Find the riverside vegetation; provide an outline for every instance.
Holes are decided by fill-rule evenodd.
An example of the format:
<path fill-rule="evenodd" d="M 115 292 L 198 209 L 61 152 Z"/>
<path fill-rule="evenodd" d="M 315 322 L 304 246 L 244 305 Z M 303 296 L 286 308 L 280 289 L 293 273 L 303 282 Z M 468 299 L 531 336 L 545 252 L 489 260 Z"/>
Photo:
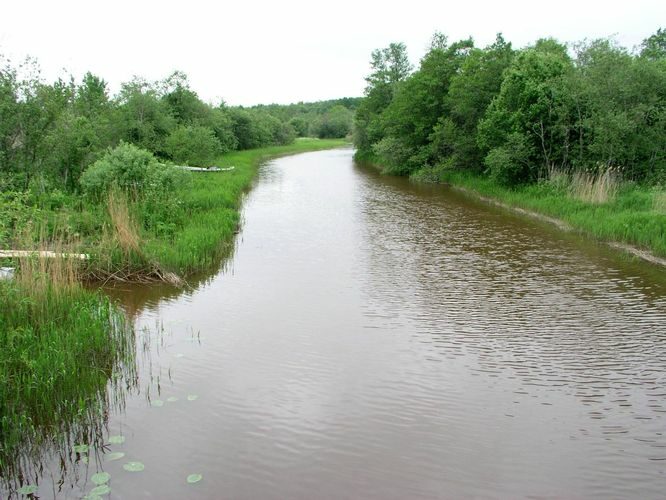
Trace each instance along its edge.
<path fill-rule="evenodd" d="M 552 39 L 543 39 L 518 51 L 499 34 L 493 44 L 478 49 L 471 38 L 449 44 L 446 36 L 437 33 L 415 72 L 409 63 L 404 44 L 397 43 L 373 52 L 365 95 L 355 114 L 354 140 L 358 158 L 380 165 L 385 173 L 408 176 L 423 181 L 450 183 L 501 201 L 566 221 L 573 228 L 600 239 L 628 243 L 666 257 L 666 30 L 660 29 L 632 52 L 607 39 L 580 42 L 568 47 Z"/>
<path fill-rule="evenodd" d="M 37 65 L 29 61 L 17 67 L 6 61 L 0 71 L 0 249 L 53 250 L 61 254 L 87 253 L 88 261 L 64 257 L 53 259 L 0 259 L 0 264 L 17 267 L 16 280 L 0 282 L 0 476 L 10 481 L 22 476 L 33 453 L 45 444 L 82 438 L 78 434 L 95 430 L 84 422 L 103 422 L 98 416 L 108 414 L 107 385 L 117 371 L 132 366 L 133 331 L 118 308 L 92 287 L 83 287 L 82 282 L 165 280 L 175 282 L 193 272 L 212 269 L 230 247 L 239 223 L 239 204 L 261 161 L 273 156 L 334 147 L 345 144 L 357 99 L 248 108 L 209 105 L 200 100 L 181 72 L 153 84 L 137 79 L 123 85 L 118 95 L 110 98 L 104 80 L 89 73 L 80 82 L 59 80 L 49 85 L 37 77 Z M 234 165 L 233 171 L 193 174 L 175 166 Z"/>

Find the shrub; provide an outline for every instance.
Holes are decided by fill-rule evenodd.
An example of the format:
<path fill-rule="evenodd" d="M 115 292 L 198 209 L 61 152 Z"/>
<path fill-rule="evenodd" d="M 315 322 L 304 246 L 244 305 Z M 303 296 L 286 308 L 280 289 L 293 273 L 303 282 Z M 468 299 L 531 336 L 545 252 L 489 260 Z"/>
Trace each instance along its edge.
<path fill-rule="evenodd" d="M 222 145 L 215 135 L 214 131 L 209 128 L 200 126 L 180 126 L 173 130 L 166 140 L 165 149 L 168 154 L 175 162 L 195 166 L 207 166 L 219 156 L 223 151 Z"/>
<path fill-rule="evenodd" d="M 514 133 L 509 135 L 505 144 L 499 147 L 492 149 L 485 158 L 485 164 L 488 168 L 488 172 L 491 178 L 500 184 L 506 186 L 511 186 L 531 180 L 529 171 L 531 150 L 526 138 L 522 134 Z"/>
<path fill-rule="evenodd" d="M 173 191 L 181 184 L 189 178 L 189 174 L 175 167 L 162 164 L 149 152 L 130 144 L 122 143 L 115 148 L 108 150 L 106 154 L 85 170 L 81 177 L 80 182 L 85 193 L 98 201 L 106 198 L 112 188 L 118 188 L 126 193 L 133 199 L 138 199 L 147 194 L 166 193 Z"/>

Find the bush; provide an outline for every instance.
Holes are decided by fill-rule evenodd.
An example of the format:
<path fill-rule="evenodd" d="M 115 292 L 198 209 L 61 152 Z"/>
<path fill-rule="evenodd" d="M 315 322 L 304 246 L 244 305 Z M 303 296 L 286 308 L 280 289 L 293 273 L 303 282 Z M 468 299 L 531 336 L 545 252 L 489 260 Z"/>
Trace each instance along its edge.
<path fill-rule="evenodd" d="M 489 152 L 485 159 L 485 164 L 488 168 L 487 172 L 493 180 L 504 186 L 511 186 L 530 181 L 530 163 L 531 149 L 526 138 L 522 134 L 514 133 L 509 135 L 505 145 L 494 148 Z"/>
<path fill-rule="evenodd" d="M 0 248 L 6 248 L 11 247 L 13 238 L 15 238 L 36 220 L 39 218 L 40 212 L 37 208 L 29 206 L 28 201 L 28 193 L 8 190 L 0 189 Z"/>
<path fill-rule="evenodd" d="M 222 145 L 212 129 L 200 126 L 180 126 L 173 130 L 166 140 L 165 147 L 166 152 L 175 162 L 195 166 L 207 166 L 217 158 L 223 151 Z"/>
<path fill-rule="evenodd" d="M 189 178 L 189 174 L 175 167 L 162 164 L 149 152 L 130 144 L 122 143 L 114 149 L 109 149 L 105 155 L 85 170 L 80 179 L 80 183 L 85 193 L 97 201 L 105 199 L 112 188 L 118 188 L 126 193 L 133 199 L 142 198 L 145 194 L 164 193 L 171 192 Z"/>

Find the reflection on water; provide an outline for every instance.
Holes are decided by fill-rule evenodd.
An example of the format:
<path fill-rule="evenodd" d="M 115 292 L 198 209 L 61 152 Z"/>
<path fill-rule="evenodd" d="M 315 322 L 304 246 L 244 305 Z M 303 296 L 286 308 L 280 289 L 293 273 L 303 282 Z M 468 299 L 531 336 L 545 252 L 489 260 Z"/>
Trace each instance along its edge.
<path fill-rule="evenodd" d="M 137 317 L 137 327 L 162 332 L 137 338 L 140 394 L 127 396 L 125 412 L 111 410 L 107 432 L 126 436 L 126 442 L 109 449 L 125 453 L 123 460 L 100 463 L 95 469 L 111 473 L 112 498 L 293 498 L 622 497 L 657 498 L 663 496 L 666 479 L 666 273 L 650 265 L 628 261 L 602 246 L 475 202 L 442 187 L 413 185 L 405 180 L 378 176 L 372 169 L 353 164 L 349 149 L 282 158 L 266 166 L 245 204 L 245 223 L 229 267 L 183 291 L 135 290 L 115 293 Z M 57 496 L 76 498 L 89 489 L 88 479 L 75 478 Z M 146 469 L 135 473 L 124 470 L 126 461 L 140 461 Z M 203 474 L 202 482 L 187 484 L 189 474 Z M 42 477 L 45 498 L 50 494 L 48 474 Z"/>

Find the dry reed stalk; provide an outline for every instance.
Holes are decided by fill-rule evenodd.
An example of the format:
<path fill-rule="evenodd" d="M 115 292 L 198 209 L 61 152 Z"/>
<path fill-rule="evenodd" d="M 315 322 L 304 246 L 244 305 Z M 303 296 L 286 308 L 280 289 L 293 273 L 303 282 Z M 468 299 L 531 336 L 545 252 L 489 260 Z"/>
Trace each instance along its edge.
<path fill-rule="evenodd" d="M 582 201 L 589 203 L 599 204 L 606 203 L 613 200 L 617 194 L 619 187 L 619 177 L 613 169 L 611 168 L 597 174 L 592 174 L 585 172 L 577 172 L 572 176 L 570 188 L 573 197 Z"/>
<path fill-rule="evenodd" d="M 59 296 L 69 291 L 79 283 L 81 260 L 68 251 L 72 245 L 65 245 L 64 240 L 60 234 L 50 241 L 41 233 L 36 253 L 27 254 L 18 258 L 19 266 L 19 271 L 16 276 L 17 283 L 29 292 L 32 296 L 45 297 L 50 294 Z M 46 253 L 55 255 L 47 259 L 39 255 Z"/>
<path fill-rule="evenodd" d="M 654 194 L 653 207 L 655 211 L 666 215 L 666 191 L 661 191 Z"/>
<path fill-rule="evenodd" d="M 141 254 L 140 247 L 141 240 L 137 226 L 130 212 L 127 198 L 123 193 L 116 191 L 110 191 L 108 199 L 108 209 L 109 213 L 115 233 L 115 238 L 119 246 L 127 254 L 132 253 Z"/>

